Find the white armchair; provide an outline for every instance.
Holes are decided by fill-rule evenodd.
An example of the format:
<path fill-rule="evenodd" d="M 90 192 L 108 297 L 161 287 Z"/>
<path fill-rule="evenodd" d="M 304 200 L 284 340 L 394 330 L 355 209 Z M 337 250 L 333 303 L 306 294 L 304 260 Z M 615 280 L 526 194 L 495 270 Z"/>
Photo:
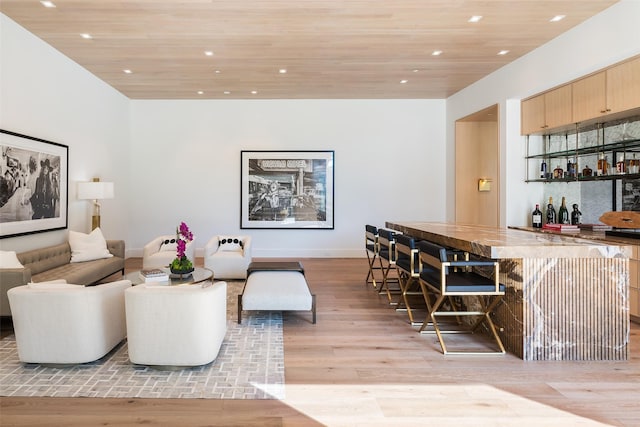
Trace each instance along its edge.
<path fill-rule="evenodd" d="M 143 247 L 143 269 L 159 268 L 166 267 L 176 258 L 176 234 L 171 235 L 165 235 L 157 237 Z M 186 244 L 186 249 L 185 254 L 191 261 L 195 263 L 195 236 L 194 239 Z"/>
<path fill-rule="evenodd" d="M 13 324 L 19 358 L 21 362 L 30 363 L 59 364 L 79 364 L 94 361 L 104 356 L 126 337 L 125 300 L 125 290 L 131 287 L 129 279 L 92 286 L 85 286 L 62 283 L 44 282 L 19 286 L 8 290 L 8 297 L 13 318 Z"/>
<path fill-rule="evenodd" d="M 252 259 L 252 241 L 251 236 L 246 235 L 242 236 L 224 236 L 218 235 L 211 238 L 204 248 L 204 262 L 205 268 L 212 270 L 216 279 L 245 279 L 247 274 L 247 269 Z"/>
<path fill-rule="evenodd" d="M 144 284 L 129 288 L 125 293 L 128 350 L 130 361 L 135 364 L 155 366 L 197 366 L 210 363 L 217 357 L 227 330 L 226 308 L 227 296 L 227 282 L 204 282 L 203 285 L 183 285 L 173 286 Z"/>

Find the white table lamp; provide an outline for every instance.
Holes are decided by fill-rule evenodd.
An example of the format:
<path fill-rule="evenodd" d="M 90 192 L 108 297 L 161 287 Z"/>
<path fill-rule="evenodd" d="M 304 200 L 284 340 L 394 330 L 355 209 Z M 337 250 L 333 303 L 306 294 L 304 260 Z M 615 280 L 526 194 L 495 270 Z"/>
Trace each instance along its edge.
<path fill-rule="evenodd" d="M 113 182 L 102 182 L 97 178 L 93 178 L 93 181 L 89 182 L 82 182 L 78 183 L 77 194 L 77 199 L 89 200 L 93 200 L 94 211 L 92 217 L 92 230 L 100 226 L 100 205 L 98 201 L 104 199 L 110 199 L 114 197 L 114 186 Z"/>

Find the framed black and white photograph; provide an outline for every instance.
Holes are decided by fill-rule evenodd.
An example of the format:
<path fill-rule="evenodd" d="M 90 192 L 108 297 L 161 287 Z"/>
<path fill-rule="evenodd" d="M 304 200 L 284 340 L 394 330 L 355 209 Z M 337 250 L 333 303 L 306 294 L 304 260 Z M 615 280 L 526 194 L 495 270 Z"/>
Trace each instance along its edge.
<path fill-rule="evenodd" d="M 0 161 L 0 238 L 4 238 L 68 228 L 68 146 L 37 138 L 0 129 L 0 146 L 2 157 Z"/>
<path fill-rule="evenodd" d="M 241 151 L 241 229 L 257 228 L 280 229 L 334 229 L 334 151 Z"/>

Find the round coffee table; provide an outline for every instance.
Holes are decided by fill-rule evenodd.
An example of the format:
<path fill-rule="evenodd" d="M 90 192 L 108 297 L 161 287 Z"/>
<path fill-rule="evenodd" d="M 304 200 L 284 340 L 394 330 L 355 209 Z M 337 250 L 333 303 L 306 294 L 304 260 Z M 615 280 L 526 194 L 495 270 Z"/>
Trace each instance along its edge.
<path fill-rule="evenodd" d="M 161 268 L 165 270 L 169 276 L 168 282 L 147 282 L 140 276 L 140 270 L 133 271 L 124 275 L 124 279 L 131 281 L 132 285 L 149 284 L 154 284 L 159 285 L 166 284 L 172 286 L 186 284 L 193 284 L 202 282 L 210 279 L 213 280 L 213 271 L 205 268 L 196 267 L 192 273 L 188 275 L 177 276 L 173 276 L 170 272 L 168 268 Z"/>

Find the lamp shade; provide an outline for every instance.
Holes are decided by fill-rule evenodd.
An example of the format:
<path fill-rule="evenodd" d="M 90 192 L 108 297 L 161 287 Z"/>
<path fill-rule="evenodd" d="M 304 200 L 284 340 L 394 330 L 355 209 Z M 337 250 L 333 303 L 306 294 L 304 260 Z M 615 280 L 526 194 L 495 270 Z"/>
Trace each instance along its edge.
<path fill-rule="evenodd" d="M 95 181 L 91 182 L 82 182 L 78 183 L 77 194 L 77 199 L 91 199 L 93 200 L 110 199 L 114 197 L 114 186 L 113 182 L 108 182 Z"/>

